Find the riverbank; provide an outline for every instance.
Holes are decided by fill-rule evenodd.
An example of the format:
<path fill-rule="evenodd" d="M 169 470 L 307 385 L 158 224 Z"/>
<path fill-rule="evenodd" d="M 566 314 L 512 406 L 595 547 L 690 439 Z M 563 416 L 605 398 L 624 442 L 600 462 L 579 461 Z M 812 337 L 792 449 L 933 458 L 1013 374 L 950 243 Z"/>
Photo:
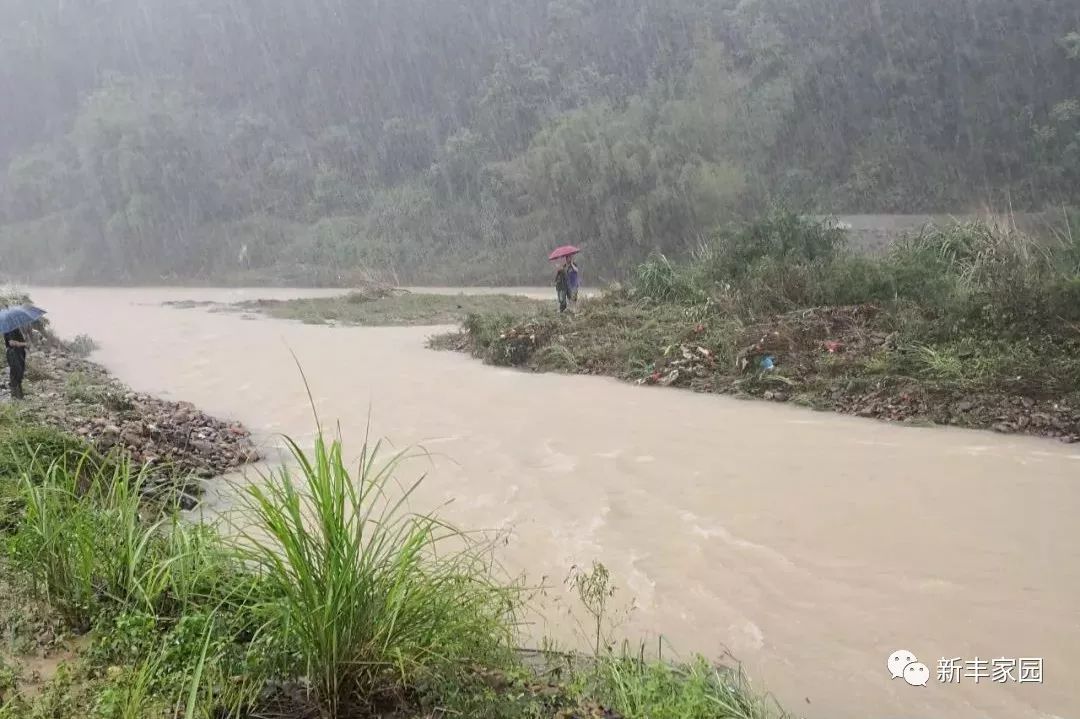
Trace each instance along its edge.
<path fill-rule="evenodd" d="M 161 495 L 175 495 L 186 509 L 194 505 L 200 492 L 199 480 L 219 476 L 261 459 L 248 431 L 241 423 L 224 421 L 205 414 L 190 403 L 165 401 L 147 394 L 134 392 L 109 374 L 103 367 L 80 356 L 90 350 L 88 337 L 74 344 L 59 342 L 45 326 L 33 330 L 37 340 L 28 357 L 25 401 L 12 402 L 6 382 L 0 390 L 0 401 L 4 401 L 5 431 L 9 444 L 24 443 L 33 448 L 42 443 L 64 443 L 68 437 L 85 444 L 101 456 L 122 455 L 147 477 L 145 489 Z"/>
<path fill-rule="evenodd" d="M 880 260 L 845 254 L 843 232 L 832 226 L 780 215 L 725 240 L 688 265 L 673 265 L 661 256 L 642 266 L 632 284 L 618 287 L 564 315 L 548 312 L 526 318 L 480 312 L 470 317 L 460 332 L 434 338 L 430 346 L 467 352 L 492 364 L 541 371 L 608 375 L 629 381 L 806 405 L 813 408 L 906 423 L 949 425 L 1080 441 L 1080 284 L 1076 274 L 1076 247 L 1036 248 L 1014 234 L 978 225 L 953 227 L 912 238 Z"/>
<path fill-rule="evenodd" d="M 602 561 L 621 590 L 614 600 L 619 635 L 654 646 L 662 632 L 666 656 L 733 653 L 758 684 L 801 714 L 818 719 L 847 715 L 912 714 L 960 718 L 1070 716 L 1077 711 L 1075 691 L 1050 677 L 1042 687 L 966 685 L 907 691 L 884 672 L 882 657 L 898 645 L 929 656 L 984 656 L 986 636 L 995 636 L 995 656 L 1041 656 L 1049 667 L 1076 664 L 1080 639 L 1069 620 L 1080 584 L 1070 550 L 1079 544 L 1075 515 L 1077 448 L 1033 438 L 962 430 L 903 427 L 830 413 L 812 413 L 782 404 L 647 388 L 601 378 L 492 368 L 459 353 L 424 350 L 430 327 L 334 327 L 163 306 L 169 300 L 198 299 L 223 302 L 298 294 L 66 289 L 33 294 L 66 337 L 91 330 L 101 346 L 93 357 L 135 390 L 191 401 L 212 415 L 239 418 L 258 438 L 288 435 L 311 447 L 313 426 L 310 402 L 295 361 L 303 366 L 325 428 L 341 434 L 352 466 L 366 434 L 428 450 L 399 473 L 402 481 L 428 475 L 410 500 L 418 512 L 434 508 L 454 525 L 504 533 L 495 555 L 510 575 L 552 580 L 523 631 L 535 647 L 547 636 L 567 647 L 579 647 L 577 623 L 564 612 L 577 601 L 561 582 L 569 567 Z M 208 489 L 201 512 L 232 511 L 233 491 Z M 1035 624 L 1015 606 L 1036 606 L 1044 621 Z M 910 606 L 934 607 L 926 613 L 909 613 Z M 992 597 L 995 601 L 967 602 L 963 597 Z M 905 536 L 905 551 L 896 551 L 897 536 Z"/>
<path fill-rule="evenodd" d="M 244 510 L 251 523 L 238 538 L 181 519 L 174 504 L 144 501 L 146 476 L 124 457 L 113 454 L 109 463 L 71 434 L 58 444 L 38 444 L 28 457 L 9 433 L 7 417 L 0 419 L 0 453 L 19 457 L 0 471 L 0 492 L 6 509 L 0 558 L 0 619 L 6 634 L 0 649 L 0 717 L 86 716 L 113 719 L 144 717 L 417 718 L 444 715 L 514 719 L 650 719 L 659 715 L 693 719 L 767 719 L 783 715 L 775 704 L 754 694 L 737 668 L 699 659 L 675 665 L 618 644 L 607 635 L 605 605 L 615 588 L 602 565 L 574 575 L 573 588 L 596 622 L 596 655 L 516 649 L 516 626 L 529 601 L 526 588 L 501 576 L 489 558 L 490 542 L 457 531 L 435 517 L 414 515 L 381 499 L 399 490 L 392 475 L 398 461 L 369 446 L 355 475 L 343 464 L 341 444 L 320 439 L 310 453 L 294 448 L 298 474 L 275 472 L 245 493 Z"/>
<path fill-rule="evenodd" d="M 764 719 L 781 713 L 750 690 L 737 670 L 700 659 L 673 665 L 618 646 L 607 633 L 606 598 L 615 589 L 604 567 L 575 573 L 572 585 L 582 604 L 597 617 L 596 656 L 517 651 L 517 625 L 526 609 L 529 592 L 492 564 L 490 541 L 451 529 L 442 520 L 383 505 L 379 498 L 402 492 L 393 476 L 399 460 L 366 446 L 359 471 L 345 467 L 341 444 L 318 437 L 312 450 L 294 449 L 295 473 L 274 472 L 242 494 L 242 510 L 250 523 L 241 536 L 186 521 L 179 512 L 186 504 L 152 486 L 165 471 L 181 487 L 201 473 L 222 471 L 250 458 L 246 430 L 211 419 L 194 408 L 130 391 L 96 365 L 75 355 L 88 341 L 65 346 L 43 331 L 31 355 L 31 399 L 0 414 L 0 495 L 5 509 L 0 556 L 0 621 L 6 632 L 0 648 L 0 717 L 84 716 L 105 719 L 133 717 L 426 717 L 445 714 L 509 719 L 673 716 Z"/>

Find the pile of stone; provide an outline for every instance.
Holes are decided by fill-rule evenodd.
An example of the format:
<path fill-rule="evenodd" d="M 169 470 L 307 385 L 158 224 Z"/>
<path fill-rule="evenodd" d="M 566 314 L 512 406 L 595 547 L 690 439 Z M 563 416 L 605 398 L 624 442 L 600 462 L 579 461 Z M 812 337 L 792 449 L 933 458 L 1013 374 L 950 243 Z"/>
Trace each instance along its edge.
<path fill-rule="evenodd" d="M 29 361 L 27 401 L 22 407 L 35 418 L 83 438 L 104 453 L 119 450 L 141 466 L 158 471 L 154 475 L 176 479 L 196 477 L 207 478 L 221 475 L 261 458 L 248 431 L 240 424 L 211 417 L 189 403 L 168 401 L 133 391 L 113 378 L 99 365 L 74 356 L 61 345 L 34 351 Z"/>
<path fill-rule="evenodd" d="M 171 403 L 144 395 L 129 393 L 122 396 L 122 401 L 129 404 L 130 409 L 120 412 L 106 412 L 92 418 L 79 418 L 75 426 L 66 428 L 87 439 L 104 452 L 120 447 L 135 462 L 153 467 L 159 466 L 206 478 L 221 475 L 232 469 L 259 460 L 259 454 L 251 442 L 249 432 L 237 423 L 227 423 L 207 415 L 188 403 Z"/>

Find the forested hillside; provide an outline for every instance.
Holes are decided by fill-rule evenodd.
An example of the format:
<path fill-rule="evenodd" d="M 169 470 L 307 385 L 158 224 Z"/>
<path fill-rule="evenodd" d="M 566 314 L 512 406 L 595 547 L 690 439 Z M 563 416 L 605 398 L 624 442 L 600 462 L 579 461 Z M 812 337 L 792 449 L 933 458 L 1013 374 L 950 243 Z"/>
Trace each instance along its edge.
<path fill-rule="evenodd" d="M 341 268 L 403 282 L 525 282 L 545 275 L 545 249 L 566 242 L 587 245 L 591 272 L 610 272 L 659 248 L 672 253 L 696 245 L 717 226 L 777 204 L 814 212 L 959 212 L 974 208 L 1041 209 L 1080 197 L 1080 3 L 1075 0 L 129 0 L 1 0 L 0 10 L 0 207 L 0 255 L 5 276 L 57 281 L 341 281 Z"/>

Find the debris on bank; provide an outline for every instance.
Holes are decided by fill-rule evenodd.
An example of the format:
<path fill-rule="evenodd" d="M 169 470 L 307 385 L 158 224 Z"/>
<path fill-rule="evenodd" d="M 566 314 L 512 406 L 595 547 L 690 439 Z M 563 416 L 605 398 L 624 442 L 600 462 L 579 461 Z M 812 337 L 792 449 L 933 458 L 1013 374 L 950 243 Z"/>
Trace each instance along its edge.
<path fill-rule="evenodd" d="M 208 478 L 221 475 L 261 458 L 248 431 L 242 424 L 226 422 L 208 415 L 186 402 L 171 402 L 133 391 L 112 377 L 101 366 L 76 356 L 57 343 L 32 348 L 28 361 L 25 401 L 14 406 L 34 420 L 57 428 L 84 439 L 104 454 L 118 449 L 160 480 L 174 482 L 186 478 Z M 11 402 L 5 376 L 0 382 L 0 400 Z M 180 488 L 186 494 L 196 493 L 191 482 Z"/>
<path fill-rule="evenodd" d="M 1080 443 L 1080 389 L 1058 392 L 1033 391 L 1031 378 L 1007 377 L 979 383 L 942 382 L 920 373 L 918 355 L 928 349 L 904 345 L 889 314 L 874 304 L 810 308 L 779 314 L 745 325 L 720 316 L 697 319 L 659 314 L 658 310 L 610 297 L 591 309 L 571 317 L 537 319 L 505 326 L 476 323 L 484 332 L 466 330 L 432 339 L 431 347 L 469 352 L 491 363 L 543 371 L 553 368 L 544 362 L 544 350 L 555 345 L 567 357 L 558 370 L 620 377 L 644 385 L 657 385 L 787 402 L 891 422 L 928 423 L 1043 436 Z M 643 362 L 639 357 L 651 349 L 652 357 Z"/>

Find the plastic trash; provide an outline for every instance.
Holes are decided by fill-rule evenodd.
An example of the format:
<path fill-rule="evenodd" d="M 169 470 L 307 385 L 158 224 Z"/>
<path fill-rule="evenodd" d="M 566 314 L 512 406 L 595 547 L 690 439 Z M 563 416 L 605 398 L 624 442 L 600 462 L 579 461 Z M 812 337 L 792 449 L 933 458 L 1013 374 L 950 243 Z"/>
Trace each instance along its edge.
<path fill-rule="evenodd" d="M 772 371 L 775 367 L 775 359 L 772 355 L 767 355 L 761 359 L 760 364 L 760 368 L 765 371 Z"/>

